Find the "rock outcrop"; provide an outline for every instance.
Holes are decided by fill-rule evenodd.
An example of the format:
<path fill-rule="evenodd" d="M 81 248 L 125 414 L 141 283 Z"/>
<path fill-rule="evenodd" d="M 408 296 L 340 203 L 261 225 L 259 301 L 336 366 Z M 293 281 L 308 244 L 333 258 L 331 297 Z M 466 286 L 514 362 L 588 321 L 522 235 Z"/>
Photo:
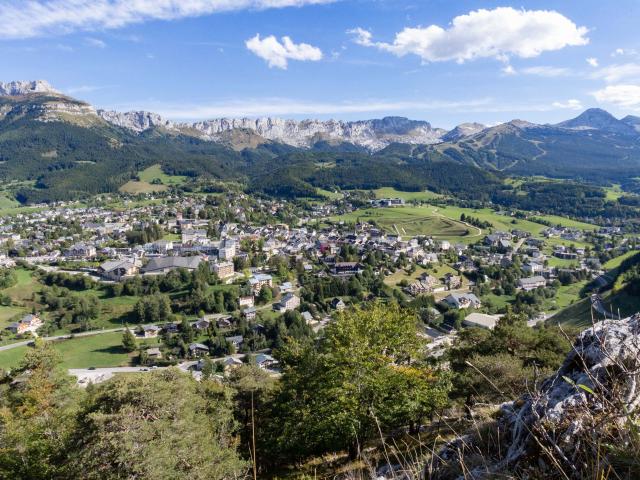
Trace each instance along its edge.
<path fill-rule="evenodd" d="M 36 93 L 41 94 L 45 93 L 58 94 L 60 93 L 51 86 L 47 81 L 41 80 L 36 80 L 34 81 L 22 81 L 0 82 L 0 96 L 21 96 Z"/>
<path fill-rule="evenodd" d="M 586 478 L 593 468 L 597 458 L 607 468 L 615 468 L 615 462 L 609 455 L 615 447 L 629 445 L 634 425 L 629 423 L 640 411 L 640 314 L 621 320 L 605 320 L 582 332 L 558 372 L 543 382 L 540 388 L 516 401 L 502 405 L 500 413 L 490 435 L 477 435 L 473 433 L 453 441 L 439 452 L 426 477 L 432 479 L 457 478 L 476 479 L 493 478 L 501 474 L 514 474 L 519 478 L 530 478 L 535 471 L 536 478 Z M 464 463 L 468 469 L 464 474 L 457 469 Z M 476 461 L 467 462 L 475 457 Z"/>

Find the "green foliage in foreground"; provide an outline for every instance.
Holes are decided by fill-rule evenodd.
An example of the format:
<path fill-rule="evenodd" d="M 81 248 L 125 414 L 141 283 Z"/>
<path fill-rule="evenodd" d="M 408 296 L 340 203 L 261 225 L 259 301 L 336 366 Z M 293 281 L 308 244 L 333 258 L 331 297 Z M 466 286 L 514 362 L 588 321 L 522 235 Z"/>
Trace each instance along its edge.
<path fill-rule="evenodd" d="M 273 414 L 278 420 L 271 423 L 267 438 L 276 439 L 276 454 L 296 457 L 348 449 L 353 458 L 358 454 L 364 442 L 378 437 L 382 433 L 403 425 L 417 425 L 424 418 L 447 405 L 450 386 L 448 375 L 430 368 L 420 360 L 423 340 L 417 336 L 416 317 L 394 305 L 376 304 L 366 308 L 358 308 L 340 315 L 337 321 L 327 328 L 325 337 L 319 344 L 291 345 L 282 354 L 284 369 L 280 392 L 275 401 Z"/>
<path fill-rule="evenodd" d="M 241 478 L 246 470 L 246 463 L 240 459 L 235 450 L 234 424 L 230 398 L 226 390 L 216 384 L 206 381 L 199 384 L 188 375 L 173 369 L 142 375 L 124 376 L 85 391 L 73 387 L 73 381 L 58 368 L 59 358 L 50 344 L 37 341 L 36 347 L 28 352 L 19 369 L 0 383 L 0 478 L 27 479 L 81 478 L 88 479 L 121 479 L 142 478 L 165 479 L 226 479 Z"/>

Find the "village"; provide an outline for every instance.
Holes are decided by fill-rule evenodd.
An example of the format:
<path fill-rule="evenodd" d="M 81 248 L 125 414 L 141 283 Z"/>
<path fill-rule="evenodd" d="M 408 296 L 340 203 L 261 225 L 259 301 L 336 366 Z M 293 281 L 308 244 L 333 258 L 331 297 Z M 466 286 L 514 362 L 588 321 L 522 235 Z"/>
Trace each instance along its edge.
<path fill-rule="evenodd" d="M 375 221 L 344 221 L 356 209 L 347 198 L 307 205 L 266 198 L 251 198 L 241 193 L 204 197 L 174 193 L 158 199 L 125 200 L 115 208 L 110 198 L 90 206 L 63 203 L 5 217 L 0 220 L 0 268 L 20 272 L 39 284 L 29 298 L 12 298 L 0 291 L 5 322 L 0 347 L 0 353 L 25 346 L 35 336 L 65 338 L 69 335 L 132 334 L 135 340 L 125 362 L 143 369 L 180 363 L 199 373 L 206 359 L 214 358 L 219 374 L 250 360 L 277 376 L 279 363 L 270 355 L 286 335 L 315 336 L 344 309 L 375 299 L 393 298 L 415 310 L 424 323 L 424 333 L 438 343 L 450 341 L 459 329 L 471 326 L 491 329 L 508 309 L 526 313 L 532 326 L 579 299 L 581 288 L 592 282 L 608 283 L 604 258 L 624 258 L 636 249 L 638 240 L 614 228 L 583 229 L 556 225 L 541 227 L 537 235 L 528 230 L 484 228 L 475 242 L 465 237 L 445 239 L 438 235 L 400 235 L 397 228 L 380 228 Z M 369 203 L 377 209 L 402 210 L 406 203 L 401 199 L 386 198 Z M 86 378 L 98 379 L 89 358 L 80 368 Z M 112 311 L 104 306 L 118 304 Z"/>

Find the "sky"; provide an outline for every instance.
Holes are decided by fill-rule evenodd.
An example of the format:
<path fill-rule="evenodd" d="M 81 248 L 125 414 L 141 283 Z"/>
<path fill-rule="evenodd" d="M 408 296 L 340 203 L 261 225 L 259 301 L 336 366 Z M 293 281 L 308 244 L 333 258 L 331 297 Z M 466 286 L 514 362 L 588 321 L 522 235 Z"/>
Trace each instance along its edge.
<path fill-rule="evenodd" d="M 617 116 L 640 113 L 640 2 L 636 0 L 581 0 L 508 2 L 459 0 L 0 0 L 0 81 L 45 79 L 60 91 L 101 108 L 120 110 L 149 110 L 178 121 L 241 116 L 356 120 L 395 115 L 430 121 L 436 127 L 450 128 L 462 122 L 475 121 L 491 125 L 518 118 L 540 123 L 552 123 L 573 117 L 588 107 L 602 107 Z"/>

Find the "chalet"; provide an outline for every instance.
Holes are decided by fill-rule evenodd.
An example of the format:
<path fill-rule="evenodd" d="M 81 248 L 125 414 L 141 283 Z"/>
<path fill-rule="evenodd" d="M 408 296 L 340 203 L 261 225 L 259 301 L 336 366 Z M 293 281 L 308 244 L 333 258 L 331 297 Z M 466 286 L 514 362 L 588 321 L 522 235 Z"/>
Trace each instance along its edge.
<path fill-rule="evenodd" d="M 230 328 L 233 324 L 233 317 L 229 316 L 223 316 L 225 317 L 221 317 L 216 320 L 216 326 L 219 328 Z"/>
<path fill-rule="evenodd" d="M 542 272 L 544 270 L 544 266 L 542 263 L 531 260 L 522 265 L 522 269 L 523 271 L 529 274 L 534 274 Z"/>
<path fill-rule="evenodd" d="M 155 325 L 144 325 L 142 328 L 142 336 L 145 338 L 153 338 L 157 337 L 160 332 L 161 328 Z"/>
<path fill-rule="evenodd" d="M 290 282 L 283 282 L 279 287 L 279 291 L 283 294 L 293 292 L 294 289 L 292 283 Z"/>
<path fill-rule="evenodd" d="M 262 369 L 269 369 L 275 367 L 279 362 L 274 358 L 270 355 L 262 353 L 255 356 L 256 365 Z"/>
<path fill-rule="evenodd" d="M 13 333 L 18 334 L 22 334 L 28 332 L 36 333 L 37 329 L 41 327 L 43 323 L 39 316 L 31 314 L 26 314 L 22 319 L 17 322 L 12 323 L 6 328 Z"/>
<path fill-rule="evenodd" d="M 256 319 L 257 313 L 257 309 L 254 307 L 250 307 L 245 309 L 242 311 L 242 316 L 248 321 L 252 321 Z"/>
<path fill-rule="evenodd" d="M 153 347 L 146 350 L 146 354 L 149 359 L 158 359 L 162 358 L 162 353 L 159 347 Z"/>
<path fill-rule="evenodd" d="M 452 273 L 447 273 L 444 278 L 446 287 L 450 290 L 454 290 L 460 288 L 462 285 L 462 281 L 461 277 L 451 274 Z"/>
<path fill-rule="evenodd" d="M 113 260 L 107 261 L 101 264 L 98 269 L 98 274 L 106 280 L 117 281 L 134 276 L 139 272 L 139 265 L 135 260 L 125 259 Z"/>
<path fill-rule="evenodd" d="M 525 291 L 529 291 L 533 290 L 537 288 L 546 286 L 546 279 L 541 276 L 532 276 L 534 277 L 522 278 L 518 281 L 518 287 Z"/>
<path fill-rule="evenodd" d="M 197 330 L 198 331 L 207 331 L 209 328 L 211 322 L 204 318 L 202 318 L 193 323 L 193 328 Z"/>
<path fill-rule="evenodd" d="M 475 294 L 471 293 L 467 293 L 463 294 L 452 293 L 446 297 L 443 301 L 450 307 L 458 309 L 464 309 L 471 308 L 478 309 L 481 305 L 481 301 L 477 298 Z"/>
<path fill-rule="evenodd" d="M 95 246 L 83 243 L 73 244 L 65 253 L 65 256 L 69 258 L 78 259 L 82 259 L 95 257 L 97 252 Z"/>
<path fill-rule="evenodd" d="M 200 343 L 191 343 L 188 348 L 189 352 L 191 356 L 199 356 L 203 355 L 208 354 L 209 350 L 207 346 Z"/>
<path fill-rule="evenodd" d="M 346 304 L 345 303 L 342 299 L 338 298 L 334 298 L 331 302 L 331 307 L 336 310 L 341 311 L 345 309 L 346 308 Z"/>
<path fill-rule="evenodd" d="M 241 347 L 244 341 L 244 339 L 242 335 L 237 335 L 235 336 L 225 337 L 226 341 L 231 344 L 237 349 Z"/>
<path fill-rule="evenodd" d="M 274 304 L 274 310 L 283 313 L 287 311 L 293 310 L 300 306 L 300 298 L 296 295 L 292 293 L 288 293 L 284 295 L 278 303 Z"/>

